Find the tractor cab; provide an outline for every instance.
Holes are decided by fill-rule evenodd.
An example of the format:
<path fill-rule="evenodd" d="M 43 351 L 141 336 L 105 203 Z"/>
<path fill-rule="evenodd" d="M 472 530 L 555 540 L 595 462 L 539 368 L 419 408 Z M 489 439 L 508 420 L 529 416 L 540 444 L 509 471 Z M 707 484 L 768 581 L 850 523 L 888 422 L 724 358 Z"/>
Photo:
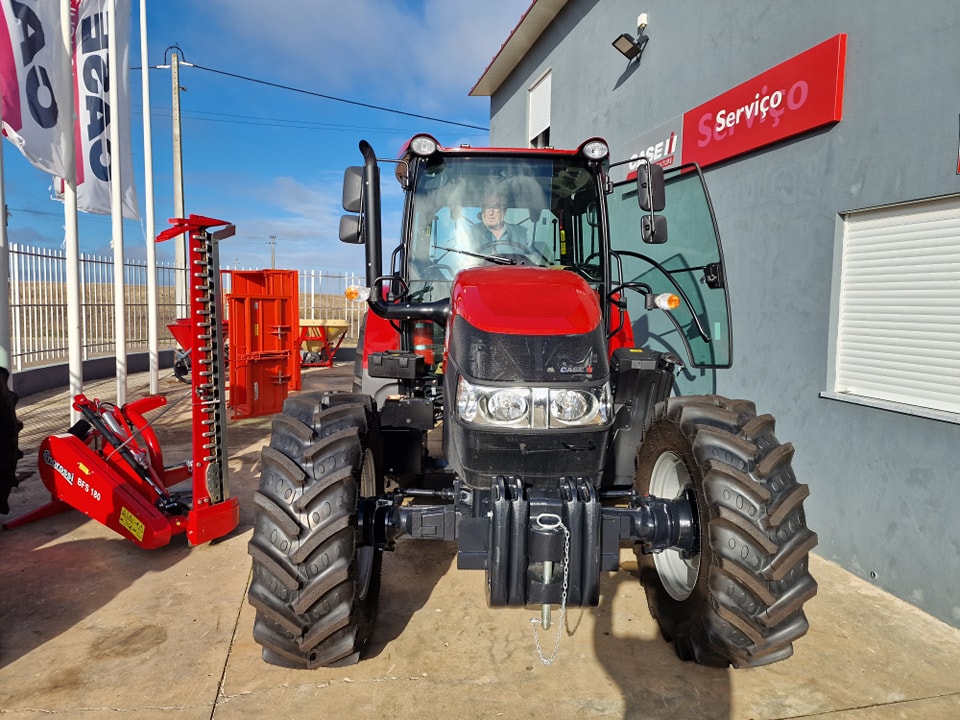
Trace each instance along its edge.
<path fill-rule="evenodd" d="M 516 278 L 520 288 L 527 268 L 545 268 L 577 274 L 595 293 L 606 334 L 607 354 L 634 345 L 666 353 L 696 368 L 729 368 L 732 340 L 722 252 L 710 201 L 699 168 L 690 164 L 664 174 L 660 167 L 639 159 L 609 165 L 607 143 L 595 137 L 574 150 L 460 147 L 444 148 L 431 136 L 419 135 L 406 145 L 394 167 L 405 196 L 400 242 L 389 256 L 389 271 L 384 274 L 379 223 L 379 166 L 367 145 L 368 167 L 347 168 L 344 189 L 344 208 L 358 213 L 341 219 L 341 240 L 367 244 L 367 281 L 373 313 L 368 314 L 357 375 L 357 389 L 381 400 L 405 384 L 370 380 L 370 354 L 393 350 L 412 352 L 424 358 L 426 383 L 441 368 L 455 278 L 464 270 L 487 268 L 491 279 Z M 612 183 L 610 170 L 629 163 L 626 181 Z M 524 301 L 528 313 L 543 300 L 535 293 Z"/>
<path fill-rule="evenodd" d="M 409 160 L 412 173 L 406 210 L 408 241 L 404 243 L 400 262 L 411 296 L 427 301 L 449 298 L 455 274 L 465 269 L 485 266 L 583 269 L 590 260 L 599 270 L 600 236 L 596 221 L 600 193 L 597 163 L 582 155 L 529 154 L 507 158 L 498 155 L 450 153 Z M 590 278 L 602 282 L 602 274 L 593 271 Z"/>

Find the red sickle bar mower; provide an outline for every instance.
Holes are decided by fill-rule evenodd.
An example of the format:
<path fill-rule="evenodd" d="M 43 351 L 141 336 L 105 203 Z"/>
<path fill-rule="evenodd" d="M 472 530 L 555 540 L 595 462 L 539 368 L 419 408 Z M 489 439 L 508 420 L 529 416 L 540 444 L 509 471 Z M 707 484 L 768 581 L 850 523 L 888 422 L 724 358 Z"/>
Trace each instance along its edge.
<path fill-rule="evenodd" d="M 158 242 L 189 233 L 190 325 L 192 345 L 192 460 L 165 468 L 158 438 L 143 414 L 166 404 L 166 396 L 149 396 L 119 407 L 78 395 L 73 404 L 84 416 L 68 433 L 46 437 L 39 450 L 40 477 L 54 498 L 49 505 L 6 526 L 8 527 L 73 507 L 147 550 L 167 545 L 173 535 L 185 532 L 192 546 L 227 535 L 239 524 L 239 502 L 228 494 L 227 438 L 222 319 L 219 279 L 218 241 L 233 235 L 236 229 L 224 221 L 193 215 L 186 219 L 171 219 L 173 226 L 157 236 Z M 171 492 L 170 488 L 191 478 L 192 494 Z M 220 226 L 227 226 L 212 234 L 209 229 Z"/>

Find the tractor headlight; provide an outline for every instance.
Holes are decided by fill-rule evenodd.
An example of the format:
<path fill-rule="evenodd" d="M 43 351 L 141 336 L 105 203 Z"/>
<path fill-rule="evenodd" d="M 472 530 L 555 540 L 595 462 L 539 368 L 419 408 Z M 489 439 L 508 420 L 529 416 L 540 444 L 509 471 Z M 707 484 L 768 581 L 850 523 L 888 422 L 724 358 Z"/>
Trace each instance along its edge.
<path fill-rule="evenodd" d="M 569 390 L 564 390 L 551 393 L 550 404 L 551 417 L 563 423 L 571 423 L 579 421 L 589 414 L 591 410 L 595 410 L 596 400 L 586 393 Z"/>
<path fill-rule="evenodd" d="M 521 388 L 513 387 L 492 387 L 473 384 L 461 377 L 458 383 L 456 403 L 457 414 L 461 420 L 478 425 L 536 429 L 565 428 L 607 424 L 611 418 L 612 402 L 608 385 L 579 389 L 564 389 L 540 387 Z"/>
<path fill-rule="evenodd" d="M 563 389 L 550 391 L 550 419 L 552 427 L 561 427 L 605 424 L 611 416 L 611 401 L 609 388 L 606 384 L 598 388 L 586 389 Z"/>
<path fill-rule="evenodd" d="M 486 413 L 493 421 L 505 423 L 512 423 L 522 418 L 528 414 L 529 402 L 528 397 L 529 393 L 512 389 L 503 389 L 490 393 L 486 398 Z"/>

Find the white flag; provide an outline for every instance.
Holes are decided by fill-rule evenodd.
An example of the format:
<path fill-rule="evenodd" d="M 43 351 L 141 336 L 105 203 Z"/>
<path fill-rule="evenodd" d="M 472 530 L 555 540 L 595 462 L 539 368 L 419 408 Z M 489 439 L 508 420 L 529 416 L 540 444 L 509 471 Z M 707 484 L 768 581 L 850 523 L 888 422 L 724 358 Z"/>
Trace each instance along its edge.
<path fill-rule="evenodd" d="M 111 152 L 110 122 L 119 122 L 123 217 L 139 220 L 131 146 L 129 86 L 129 51 L 130 17 L 129 0 L 115 0 L 117 38 L 109 38 L 107 13 L 111 4 L 108 0 L 80 0 L 75 32 L 75 55 L 77 106 L 77 204 L 80 211 L 109 215 L 111 208 L 110 163 Z M 110 51 L 117 53 L 119 108 L 110 108 L 108 58 Z"/>
<path fill-rule="evenodd" d="M 62 39 L 60 2 L 48 0 L 0 0 L 0 93 L 2 97 L 2 130 L 28 160 L 39 169 L 58 176 L 66 176 L 67 134 L 71 129 L 72 90 L 71 75 L 65 72 L 68 51 Z"/>

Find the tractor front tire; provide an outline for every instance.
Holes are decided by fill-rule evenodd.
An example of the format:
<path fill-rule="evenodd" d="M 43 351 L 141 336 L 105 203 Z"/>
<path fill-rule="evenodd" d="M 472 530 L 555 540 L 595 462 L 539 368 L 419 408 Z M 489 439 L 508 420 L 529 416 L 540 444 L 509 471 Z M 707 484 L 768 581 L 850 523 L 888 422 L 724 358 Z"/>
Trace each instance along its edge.
<path fill-rule="evenodd" d="M 714 667 L 754 667 L 785 659 L 793 654 L 793 642 L 809 629 L 802 605 L 816 594 L 817 586 L 808 569 L 808 555 L 818 537 L 807 528 L 802 503 L 809 493 L 806 485 L 797 482 L 791 464 L 793 449 L 790 444 L 780 444 L 774 434 L 774 419 L 768 415 L 757 416 L 753 403 L 714 396 L 672 398 L 657 404 L 648 423 L 637 459 L 636 489 L 641 493 L 666 498 L 693 497 L 699 531 L 699 546 L 692 554 L 671 550 L 646 555 L 638 545 L 636 552 L 649 607 L 667 641 L 672 641 L 679 658 Z"/>
<path fill-rule="evenodd" d="M 0 367 L 0 514 L 9 514 L 9 505 L 8 500 L 11 490 L 19 484 L 17 473 L 17 464 L 19 459 L 23 457 L 23 453 L 18 446 L 18 435 L 24 424 L 18 420 L 16 413 L 17 394 L 9 390 L 8 384 L 9 372 L 6 368 Z"/>
<path fill-rule="evenodd" d="M 271 664 L 295 668 L 348 665 L 357 662 L 371 633 L 377 609 L 383 552 L 371 547 L 357 547 L 357 506 L 359 497 L 379 495 L 384 490 L 380 458 L 379 418 L 367 397 L 336 395 L 291 398 L 273 421 L 271 443 L 262 450 L 260 484 L 255 496 L 254 530 L 248 549 L 252 557 L 253 575 L 247 598 L 256 611 L 253 637 L 262 647 L 262 658 Z"/>

